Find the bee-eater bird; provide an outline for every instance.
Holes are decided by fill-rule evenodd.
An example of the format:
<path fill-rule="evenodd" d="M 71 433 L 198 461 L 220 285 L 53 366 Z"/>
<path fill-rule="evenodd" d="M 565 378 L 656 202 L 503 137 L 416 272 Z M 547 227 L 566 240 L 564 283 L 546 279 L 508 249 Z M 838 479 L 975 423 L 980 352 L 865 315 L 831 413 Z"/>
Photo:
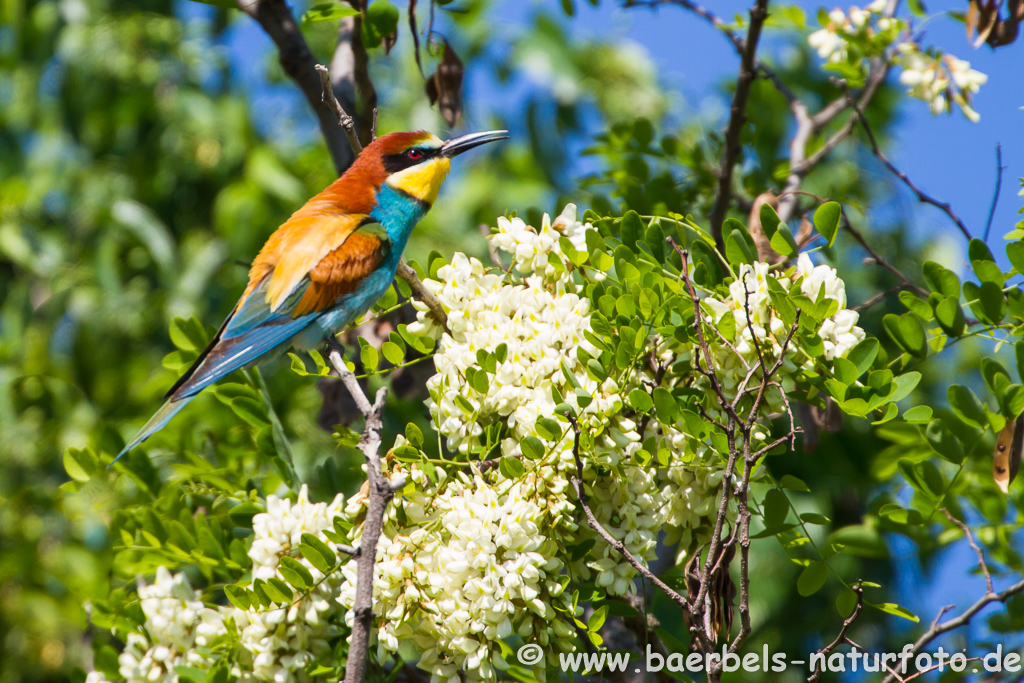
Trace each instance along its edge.
<path fill-rule="evenodd" d="M 411 231 L 431 207 L 450 168 L 450 158 L 482 144 L 507 138 L 507 131 L 492 131 L 465 135 L 444 142 L 432 134 L 423 131 L 390 133 L 373 140 L 339 179 L 310 200 L 271 235 L 252 264 L 247 288 L 206 349 L 167 393 L 165 403 L 118 455 L 118 459 L 155 433 L 201 391 L 239 368 L 270 358 L 292 345 L 304 350 L 315 347 L 366 312 L 390 287 Z"/>

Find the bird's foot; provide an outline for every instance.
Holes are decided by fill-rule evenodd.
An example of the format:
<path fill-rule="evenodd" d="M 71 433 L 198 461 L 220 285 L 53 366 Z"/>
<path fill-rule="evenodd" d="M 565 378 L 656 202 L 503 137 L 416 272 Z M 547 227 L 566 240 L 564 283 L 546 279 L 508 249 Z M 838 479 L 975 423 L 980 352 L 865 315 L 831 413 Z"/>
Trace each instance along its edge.
<path fill-rule="evenodd" d="M 326 341 L 330 352 L 336 351 L 343 359 L 345 355 L 345 348 L 333 333 L 326 336 Z"/>

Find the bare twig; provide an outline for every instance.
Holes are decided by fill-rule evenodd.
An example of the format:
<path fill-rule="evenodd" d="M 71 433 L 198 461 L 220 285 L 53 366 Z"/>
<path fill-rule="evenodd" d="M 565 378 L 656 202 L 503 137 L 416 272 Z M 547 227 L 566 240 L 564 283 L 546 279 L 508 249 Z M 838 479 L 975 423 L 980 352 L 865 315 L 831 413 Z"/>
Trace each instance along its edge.
<path fill-rule="evenodd" d="M 365 680 L 368 649 L 373 619 L 373 586 L 377 544 L 383 527 L 383 518 L 387 507 L 400 483 L 393 484 L 384 477 L 381 466 L 380 447 L 380 432 L 383 426 L 382 414 L 387 395 L 387 388 L 382 386 L 371 404 L 352 373 L 344 363 L 341 346 L 333 336 L 328 339 L 331 344 L 329 359 L 366 419 L 359 445 L 367 464 L 367 508 L 358 550 L 355 554 L 357 561 L 356 595 L 353 607 L 354 618 L 350 638 L 344 683 L 361 683 Z"/>
<path fill-rule="evenodd" d="M 573 454 L 576 466 L 576 473 L 570 477 L 570 481 L 577 495 L 579 505 L 583 511 L 589 526 L 606 542 L 629 562 L 645 579 L 650 581 L 675 603 L 684 610 L 688 608 L 686 598 L 670 587 L 655 575 L 629 552 L 624 545 L 610 534 L 597 519 L 589 505 L 589 499 L 583 484 L 583 466 L 579 451 L 580 431 L 575 417 L 568 415 L 574 434 Z"/>
<path fill-rule="evenodd" d="M 829 644 L 817 650 L 816 654 L 823 655 L 827 655 L 840 645 L 846 642 L 846 636 L 849 629 L 859 616 L 863 608 L 863 589 L 860 581 L 858 581 L 851 587 L 856 594 L 856 603 L 853 612 L 844 621 L 836 638 Z M 810 673 L 812 674 L 807 678 L 808 683 L 812 683 L 820 678 L 825 669 L 824 667 Z"/>
<path fill-rule="evenodd" d="M 906 282 L 902 282 L 886 290 L 876 294 L 864 302 L 850 309 L 857 312 L 863 312 L 893 294 L 904 290 L 908 286 Z"/>
<path fill-rule="evenodd" d="M 741 56 L 741 64 L 724 139 L 723 157 L 718 172 L 716 195 L 709 217 L 712 235 L 718 245 L 722 244 L 722 227 L 732 199 L 732 175 L 741 150 L 740 138 L 743 127 L 746 121 L 746 107 L 750 89 L 757 73 L 756 53 L 761 31 L 768 14 L 768 0 L 756 0 L 755 6 L 750 9 L 750 21 Z"/>
<path fill-rule="evenodd" d="M 867 251 L 874 262 L 887 270 L 900 280 L 902 288 L 908 289 L 923 297 L 927 298 L 930 295 L 928 291 L 913 283 L 906 275 L 878 253 L 867 241 L 861 233 L 851 225 L 844 213 L 843 218 L 842 227 Z M 874 300 L 869 303 L 873 304 Z M 867 308 L 867 304 L 863 306 Z"/>
<path fill-rule="evenodd" d="M 881 151 L 871 128 L 861 108 L 854 99 L 845 81 L 838 81 L 843 89 L 849 104 L 856 114 L 869 140 L 874 155 L 898 178 L 913 192 L 920 202 L 929 204 L 942 210 L 957 226 L 967 239 L 971 239 L 972 235 L 966 226 L 953 210 L 948 202 L 942 202 L 925 193 L 917 187 L 904 172 L 900 171 Z"/>
<path fill-rule="evenodd" d="M 356 156 L 363 150 L 356 131 L 354 118 L 348 115 L 334 94 L 330 73 L 327 67 L 316 63 L 315 68 L 319 76 L 322 89 L 321 99 L 330 109 L 343 129 L 353 151 Z"/>
<path fill-rule="evenodd" d="M 939 623 L 942 615 L 952 607 L 944 608 L 926 632 L 917 639 L 912 646 L 910 652 L 911 656 L 915 655 L 925 646 L 941 635 L 970 623 L 974 616 L 989 604 L 997 602 L 1004 603 L 1013 596 L 1024 591 L 1024 580 L 1023 580 L 1000 592 L 988 591 L 973 604 L 958 616 L 945 622 Z M 883 679 L 881 683 L 894 683 L 899 677 L 891 669 L 889 675 Z"/>
<path fill-rule="evenodd" d="M 792 217 L 798 205 L 796 194 L 802 182 L 803 177 L 853 132 L 857 117 L 851 116 L 849 120 L 825 142 L 821 148 L 808 157 L 806 153 L 807 146 L 813 136 L 819 132 L 848 107 L 847 97 L 839 97 L 813 116 L 808 113 L 805 105 L 798 101 L 791 101 L 790 106 L 797 123 L 797 128 L 790 142 L 790 171 L 785 188 L 781 194 L 778 211 L 781 222 L 786 222 Z M 868 106 L 888 74 L 889 66 L 883 59 L 877 59 L 872 62 L 869 74 L 859 100 L 862 109 Z"/>
<path fill-rule="evenodd" d="M 994 217 L 1000 194 L 1002 180 L 1002 176 L 1004 168 L 1002 165 L 1001 144 L 997 143 L 996 150 L 996 158 L 997 178 L 993 197 L 984 233 L 983 240 L 987 242 Z"/>
<path fill-rule="evenodd" d="M 993 584 L 990 572 L 987 566 L 982 549 L 977 544 L 968 526 L 962 521 L 956 518 L 945 508 L 941 508 L 941 512 L 955 525 L 963 532 L 970 546 L 978 556 L 979 566 L 984 576 L 988 593 L 993 592 Z"/>

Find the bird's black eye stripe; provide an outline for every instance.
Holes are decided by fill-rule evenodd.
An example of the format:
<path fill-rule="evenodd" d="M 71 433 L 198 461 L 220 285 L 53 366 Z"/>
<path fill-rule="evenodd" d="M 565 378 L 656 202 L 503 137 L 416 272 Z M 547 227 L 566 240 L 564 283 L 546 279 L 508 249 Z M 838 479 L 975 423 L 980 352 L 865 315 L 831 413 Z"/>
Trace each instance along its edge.
<path fill-rule="evenodd" d="M 397 154 L 384 155 L 383 160 L 384 168 L 389 175 L 421 163 L 437 155 L 440 150 L 421 147 L 413 147 Z"/>

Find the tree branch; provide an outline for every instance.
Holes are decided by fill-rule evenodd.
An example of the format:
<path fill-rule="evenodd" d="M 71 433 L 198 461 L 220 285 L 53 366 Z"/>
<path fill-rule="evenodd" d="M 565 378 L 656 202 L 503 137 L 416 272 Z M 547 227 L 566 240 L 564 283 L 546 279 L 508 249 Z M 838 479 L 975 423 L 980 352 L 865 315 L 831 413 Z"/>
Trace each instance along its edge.
<path fill-rule="evenodd" d="M 345 674 L 344 683 L 361 683 L 365 680 L 368 649 L 373 621 L 373 587 L 377 545 L 382 530 L 385 511 L 395 492 L 405 481 L 391 483 L 384 477 L 381 466 L 380 447 L 381 443 L 380 434 L 383 425 L 382 414 L 387 395 L 387 387 L 380 387 L 372 405 L 360 387 L 355 376 L 345 365 L 340 344 L 332 335 L 328 340 L 331 347 L 329 358 L 365 418 L 365 424 L 358 447 L 363 453 L 367 466 L 367 508 L 356 559 L 357 565 L 356 595 L 353 610 L 354 617 Z"/>
<path fill-rule="evenodd" d="M 712 235 L 718 245 L 722 245 L 722 228 L 732 197 L 732 174 L 741 150 L 740 138 L 746 119 L 746 107 L 750 89 L 757 73 L 756 53 L 761 31 L 768 14 L 768 0 L 757 0 L 750 12 L 750 23 L 741 56 L 741 64 L 724 139 L 723 157 L 719 168 L 715 201 L 709 216 Z"/>
<path fill-rule="evenodd" d="M 999 593 L 990 590 L 958 616 L 942 623 L 939 622 L 943 614 L 953 607 L 944 607 L 929 628 L 913 645 L 911 651 L 911 656 L 916 655 L 925 646 L 939 636 L 968 624 L 976 614 L 988 605 L 994 602 L 1005 603 L 1010 597 L 1024 591 L 1024 579 Z M 881 682 L 883 683 L 894 683 L 898 678 L 892 670 Z"/>

